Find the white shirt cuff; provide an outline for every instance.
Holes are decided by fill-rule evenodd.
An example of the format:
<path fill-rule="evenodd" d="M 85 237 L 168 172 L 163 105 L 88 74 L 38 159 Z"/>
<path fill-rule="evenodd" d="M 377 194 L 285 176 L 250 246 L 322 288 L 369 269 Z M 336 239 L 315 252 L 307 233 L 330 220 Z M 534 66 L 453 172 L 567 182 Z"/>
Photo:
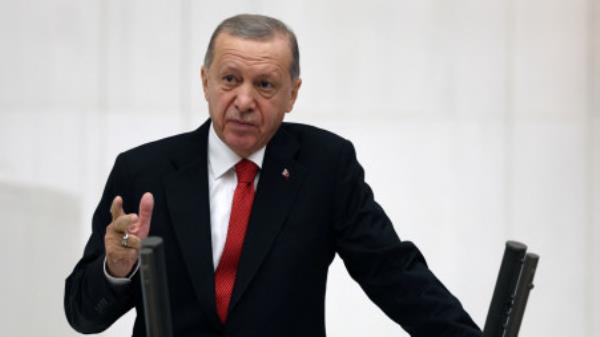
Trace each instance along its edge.
<path fill-rule="evenodd" d="M 112 285 L 117 285 L 115 286 L 128 284 L 131 282 L 131 278 L 136 274 L 140 266 L 140 263 L 139 258 L 134 269 L 133 272 L 130 273 L 128 277 L 124 277 L 122 278 L 118 277 L 114 277 L 109 274 L 107 270 L 107 259 L 105 255 L 103 266 L 104 274 L 107 279 Z"/>

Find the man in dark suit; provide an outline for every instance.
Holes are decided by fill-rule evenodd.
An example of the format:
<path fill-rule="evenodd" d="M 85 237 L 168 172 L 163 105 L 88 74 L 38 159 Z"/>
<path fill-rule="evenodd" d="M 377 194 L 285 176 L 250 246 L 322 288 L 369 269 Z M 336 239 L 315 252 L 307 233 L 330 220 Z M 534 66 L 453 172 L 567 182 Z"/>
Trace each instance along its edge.
<path fill-rule="evenodd" d="M 242 15 L 226 19 L 216 30 L 210 41 L 202 71 L 202 82 L 211 118 L 195 131 L 140 146 L 118 156 L 93 219 L 93 230 L 82 257 L 65 283 L 65 311 L 70 324 L 81 333 L 101 332 L 135 305 L 138 314 L 133 331 L 133 336 L 145 336 L 145 328 L 137 259 L 141 240 L 150 234 L 164 239 L 174 336 L 306 337 L 325 336 L 324 307 L 327 271 L 336 253 L 342 258 L 350 274 L 379 307 L 413 336 L 481 336 L 480 331 L 459 303 L 431 273 L 418 249 L 410 242 L 399 240 L 388 217 L 375 201 L 349 141 L 321 129 L 300 124 L 282 123 L 284 114 L 292 110 L 300 87 L 298 46 L 294 34 L 280 21 L 264 16 Z"/>

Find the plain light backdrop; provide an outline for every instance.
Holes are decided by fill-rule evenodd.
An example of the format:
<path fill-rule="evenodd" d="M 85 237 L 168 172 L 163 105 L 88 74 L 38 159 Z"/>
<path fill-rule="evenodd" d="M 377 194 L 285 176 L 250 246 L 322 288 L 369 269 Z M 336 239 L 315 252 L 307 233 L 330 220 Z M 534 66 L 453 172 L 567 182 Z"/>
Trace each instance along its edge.
<path fill-rule="evenodd" d="M 62 303 L 64 280 L 80 257 L 90 230 L 90 219 L 116 154 L 138 144 L 197 128 L 208 116 L 198 76 L 210 34 L 222 19 L 243 12 L 268 14 L 284 20 L 297 33 L 300 45 L 303 84 L 295 110 L 286 119 L 311 124 L 339 133 L 354 143 L 376 197 L 390 216 L 401 238 L 414 241 L 422 249 L 431 268 L 464 305 L 479 325 L 483 326 L 506 239 L 525 241 L 541 258 L 520 336 L 600 337 L 600 61 L 600 5 L 597 0 L 441 0 L 301 1 L 264 0 L 232 1 L 154 0 L 0 0 L 0 259 L 3 271 L 0 281 L 0 336 L 76 336 L 64 317 Z M 331 268 L 327 299 L 327 328 L 329 336 L 403 336 L 407 335 L 370 302 L 336 259 Z M 101 336 L 124 336 L 130 334 L 135 311 L 129 313 Z"/>

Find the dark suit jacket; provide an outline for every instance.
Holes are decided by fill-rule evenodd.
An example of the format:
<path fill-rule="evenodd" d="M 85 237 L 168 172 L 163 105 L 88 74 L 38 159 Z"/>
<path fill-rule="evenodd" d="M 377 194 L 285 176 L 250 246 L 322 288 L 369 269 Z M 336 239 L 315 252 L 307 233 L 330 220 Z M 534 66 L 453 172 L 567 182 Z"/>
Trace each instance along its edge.
<path fill-rule="evenodd" d="M 82 258 L 66 281 L 64 306 L 69 323 L 78 331 L 88 333 L 102 331 L 134 306 L 138 313 L 133 332 L 133 336 L 145 336 L 143 304 L 138 274 L 129 285 L 117 287 L 110 285 L 103 274 L 105 228 L 111 221 L 109 210 L 112 199 L 117 195 L 123 196 L 126 212 L 137 212 L 137 204 L 145 191 L 153 192 L 155 200 L 150 234 L 164 239 L 174 336 L 299 337 L 325 337 L 324 309 L 328 267 L 337 253 L 341 256 L 350 274 L 360 285 L 372 301 L 413 336 L 480 336 L 480 332 L 460 304 L 430 272 L 420 252 L 412 243 L 399 240 L 389 219 L 374 199 L 350 142 L 326 131 L 305 125 L 284 123 L 267 146 L 226 324 L 221 324 L 216 313 L 208 196 L 207 139 L 210 121 L 195 131 L 144 145 L 118 155 L 93 219 L 93 230 Z M 281 174 L 285 168 L 290 172 L 288 179 Z"/>

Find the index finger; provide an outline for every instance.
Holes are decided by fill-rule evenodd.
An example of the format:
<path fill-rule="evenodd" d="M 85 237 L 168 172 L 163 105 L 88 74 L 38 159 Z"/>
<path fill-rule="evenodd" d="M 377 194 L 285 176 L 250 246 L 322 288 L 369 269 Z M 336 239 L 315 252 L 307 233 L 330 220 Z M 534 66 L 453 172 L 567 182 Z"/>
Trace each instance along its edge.
<path fill-rule="evenodd" d="M 122 207 L 123 205 L 123 200 L 120 196 L 116 196 L 113 200 L 113 201 L 111 205 L 110 212 L 112 216 L 112 221 L 114 222 L 117 218 L 125 213 Z"/>

